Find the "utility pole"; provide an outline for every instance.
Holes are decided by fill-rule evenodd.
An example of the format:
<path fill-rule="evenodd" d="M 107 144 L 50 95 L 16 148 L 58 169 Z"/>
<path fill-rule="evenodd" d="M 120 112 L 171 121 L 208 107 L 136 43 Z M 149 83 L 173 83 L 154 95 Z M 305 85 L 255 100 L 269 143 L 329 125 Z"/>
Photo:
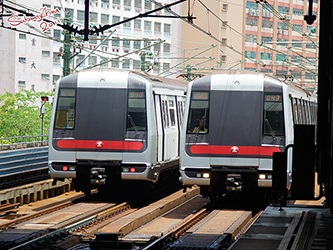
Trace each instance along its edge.
<path fill-rule="evenodd" d="M 63 67 L 63 76 L 66 76 L 70 74 L 70 48 L 71 38 L 70 31 L 69 31 L 65 29 L 64 32 L 64 44 Z M 71 17 L 68 12 L 67 14 L 66 12 L 65 20 L 65 24 L 70 26 L 71 24 Z"/>

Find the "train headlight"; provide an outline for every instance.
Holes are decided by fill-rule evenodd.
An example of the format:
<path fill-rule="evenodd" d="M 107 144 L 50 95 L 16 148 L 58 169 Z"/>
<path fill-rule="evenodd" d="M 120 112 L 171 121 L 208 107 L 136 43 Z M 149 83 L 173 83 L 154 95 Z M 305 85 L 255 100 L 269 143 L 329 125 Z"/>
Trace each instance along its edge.
<path fill-rule="evenodd" d="M 129 168 L 127 167 L 123 167 L 123 172 L 129 172 Z"/>
<path fill-rule="evenodd" d="M 209 178 L 210 176 L 210 174 L 208 173 L 203 173 L 202 177 L 205 178 Z"/>
<path fill-rule="evenodd" d="M 259 179 L 261 180 L 265 180 L 266 179 L 266 175 L 264 174 L 259 174 Z"/>

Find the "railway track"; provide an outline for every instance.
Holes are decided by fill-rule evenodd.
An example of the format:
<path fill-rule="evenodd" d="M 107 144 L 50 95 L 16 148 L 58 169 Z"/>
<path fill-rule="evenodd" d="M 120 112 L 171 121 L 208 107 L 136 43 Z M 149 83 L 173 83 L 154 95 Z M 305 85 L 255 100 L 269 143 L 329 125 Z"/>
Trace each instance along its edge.
<path fill-rule="evenodd" d="M 193 242 L 193 237 L 207 246 L 230 244 L 241 230 L 252 218 L 251 212 L 236 210 L 212 210 L 209 206 L 209 200 L 199 195 L 199 188 L 193 188 L 185 193 L 181 190 L 149 202 L 142 207 L 142 199 L 138 207 L 134 203 L 126 202 L 121 203 L 100 201 L 94 195 L 88 200 L 82 197 L 72 201 L 68 201 L 53 207 L 44 209 L 0 224 L 0 248 L 13 250 L 38 248 L 43 249 L 53 249 L 57 248 L 70 249 L 75 245 L 75 249 L 96 249 L 104 247 L 108 249 L 129 249 L 133 248 L 140 249 L 176 249 L 180 246 L 184 246 Z"/>

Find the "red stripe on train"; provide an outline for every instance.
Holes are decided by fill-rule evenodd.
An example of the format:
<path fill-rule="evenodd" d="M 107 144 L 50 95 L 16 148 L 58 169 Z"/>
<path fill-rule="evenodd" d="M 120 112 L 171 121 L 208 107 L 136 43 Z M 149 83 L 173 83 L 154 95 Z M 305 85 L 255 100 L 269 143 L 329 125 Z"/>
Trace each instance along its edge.
<path fill-rule="evenodd" d="M 78 149 L 102 149 L 123 150 L 140 150 L 144 147 L 142 142 L 132 141 L 107 141 L 85 140 L 60 140 L 56 143 L 59 148 Z"/>
<path fill-rule="evenodd" d="M 272 156 L 274 151 L 275 152 L 281 152 L 280 148 L 276 147 L 270 147 L 248 146 L 226 146 L 196 145 L 192 145 L 190 149 L 191 153 L 196 154 L 210 154 L 217 155 L 215 154 L 226 155 L 253 155 L 268 156 Z"/>

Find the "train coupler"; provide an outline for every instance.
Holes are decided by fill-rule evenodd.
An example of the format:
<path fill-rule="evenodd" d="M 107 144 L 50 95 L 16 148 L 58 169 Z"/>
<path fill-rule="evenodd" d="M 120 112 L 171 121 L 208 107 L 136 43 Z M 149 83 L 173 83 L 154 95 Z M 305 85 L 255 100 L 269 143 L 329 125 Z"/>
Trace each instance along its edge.
<path fill-rule="evenodd" d="M 242 190 L 242 186 L 243 184 L 241 180 L 241 175 L 239 174 L 228 174 L 226 178 L 226 182 L 225 183 L 226 187 L 226 191 L 229 192 L 241 192 Z"/>
<path fill-rule="evenodd" d="M 107 176 L 105 173 L 105 168 L 97 167 L 93 167 L 95 168 L 91 168 L 90 181 L 91 184 L 96 185 L 104 185 L 106 184 L 106 180 Z"/>

